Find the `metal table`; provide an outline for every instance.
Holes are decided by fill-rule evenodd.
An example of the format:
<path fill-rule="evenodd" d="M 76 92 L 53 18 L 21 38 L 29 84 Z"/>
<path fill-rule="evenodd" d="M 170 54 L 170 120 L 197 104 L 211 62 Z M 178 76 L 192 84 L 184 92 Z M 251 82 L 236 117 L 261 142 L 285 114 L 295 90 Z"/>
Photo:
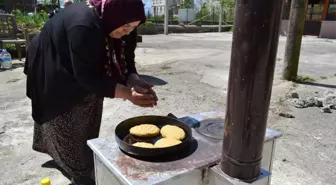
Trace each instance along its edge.
<path fill-rule="evenodd" d="M 206 137 L 193 129 L 193 136 L 197 142 L 197 147 L 195 151 L 187 157 L 168 162 L 162 161 L 154 162 L 150 162 L 136 159 L 129 156 L 120 151 L 116 142 L 114 135 L 106 137 L 89 140 L 88 145 L 94 151 L 96 185 L 132 185 L 181 184 L 185 182 L 188 184 L 211 184 L 211 182 L 198 182 L 201 181 L 205 181 L 205 174 L 203 170 L 215 165 L 220 161 L 222 146 L 222 140 Z M 265 141 L 261 167 L 271 173 L 275 143 L 275 139 L 281 136 L 279 132 L 269 129 L 266 130 Z M 182 118 L 180 119 L 187 123 L 190 125 L 203 124 L 208 120 L 220 119 L 224 120 L 224 114 L 216 112 L 208 112 Z M 199 121 L 198 124 L 195 120 Z"/>

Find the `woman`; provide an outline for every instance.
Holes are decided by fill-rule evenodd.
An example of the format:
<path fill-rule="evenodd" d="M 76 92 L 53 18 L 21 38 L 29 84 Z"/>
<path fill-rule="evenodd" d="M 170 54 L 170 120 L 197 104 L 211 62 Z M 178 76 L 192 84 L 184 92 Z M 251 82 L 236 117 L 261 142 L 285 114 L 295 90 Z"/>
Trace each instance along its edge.
<path fill-rule="evenodd" d="M 134 62 L 134 51 L 136 44 L 136 35 L 135 28 L 145 21 L 144 6 L 141 0 L 106 0 L 106 2 L 99 0 L 91 0 L 89 4 L 83 3 L 75 3 L 53 16 L 45 25 L 39 34 L 30 43 L 24 72 L 27 76 L 27 96 L 32 100 L 32 116 L 34 120 L 34 132 L 33 149 L 39 152 L 49 154 L 60 167 L 71 176 L 74 184 L 84 184 L 93 171 L 93 158 L 92 153 L 86 144 L 87 140 L 98 137 L 101 122 L 103 102 L 104 97 L 113 98 L 121 98 L 129 100 L 134 104 L 143 107 L 152 107 L 156 105 L 157 97 L 149 84 L 138 77 Z"/>

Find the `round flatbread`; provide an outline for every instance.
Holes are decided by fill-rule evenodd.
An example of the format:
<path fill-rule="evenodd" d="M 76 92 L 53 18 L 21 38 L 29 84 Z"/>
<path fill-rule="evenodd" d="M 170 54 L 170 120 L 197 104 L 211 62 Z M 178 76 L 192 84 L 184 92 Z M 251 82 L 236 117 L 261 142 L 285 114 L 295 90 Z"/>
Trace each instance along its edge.
<path fill-rule="evenodd" d="M 151 137 L 158 136 L 160 132 L 160 130 L 156 125 L 150 124 L 143 124 L 135 126 L 130 129 L 130 134 L 135 135 L 133 136 L 144 137 Z"/>
<path fill-rule="evenodd" d="M 183 140 L 185 138 L 185 134 L 184 130 L 177 126 L 171 125 L 164 125 L 166 126 L 162 127 L 160 132 L 162 136 L 162 137 L 167 138 L 173 138 L 179 140 Z"/>
<path fill-rule="evenodd" d="M 137 142 L 132 145 L 134 146 L 144 148 L 155 148 L 155 146 L 151 143 L 141 142 Z"/>
<path fill-rule="evenodd" d="M 171 138 L 163 138 L 159 140 L 153 145 L 158 148 L 163 148 L 172 146 L 177 145 L 181 143 L 181 141 Z"/>

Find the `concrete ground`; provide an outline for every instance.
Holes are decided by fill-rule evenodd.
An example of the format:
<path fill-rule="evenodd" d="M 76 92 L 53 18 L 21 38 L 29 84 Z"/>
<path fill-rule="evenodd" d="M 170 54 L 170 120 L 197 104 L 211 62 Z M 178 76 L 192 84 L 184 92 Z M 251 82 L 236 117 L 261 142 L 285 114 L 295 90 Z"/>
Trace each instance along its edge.
<path fill-rule="evenodd" d="M 152 109 L 137 108 L 127 101 L 106 99 L 100 137 L 112 134 L 117 123 L 127 118 L 139 115 L 150 114 L 166 115 L 170 112 L 180 116 L 208 111 L 225 109 L 226 101 L 226 96 L 232 37 L 231 33 L 207 33 L 205 34 L 187 34 L 143 36 L 143 43 L 139 44 L 136 54 L 136 59 L 139 72 L 147 79 L 158 84 L 155 88 L 159 97 L 158 106 Z M 312 96 L 317 92 L 322 93 L 327 89 L 336 91 L 336 40 L 319 39 L 314 37 L 304 37 L 300 61 L 299 74 L 307 75 L 319 81 L 310 85 L 298 85 L 280 80 L 285 44 L 285 38 L 281 36 L 279 46 L 278 55 L 268 126 L 274 129 L 281 131 L 283 135 L 277 143 L 272 179 L 272 185 L 333 185 L 336 181 L 336 136 L 336 111 L 330 114 L 321 113 L 318 108 L 297 109 L 292 107 L 284 97 L 291 91 L 297 91 L 300 96 Z M 46 155 L 35 152 L 31 149 L 33 132 L 30 102 L 25 95 L 25 76 L 22 72 L 22 64 L 18 63 L 13 70 L 0 72 L 0 185 L 27 185 L 38 184 L 43 177 L 50 177 L 53 185 L 60 185 L 69 184 L 69 180 L 64 177 L 57 169 L 51 168 L 48 162 L 51 158 Z M 292 119 L 279 117 L 278 112 L 292 113 L 296 117 Z"/>

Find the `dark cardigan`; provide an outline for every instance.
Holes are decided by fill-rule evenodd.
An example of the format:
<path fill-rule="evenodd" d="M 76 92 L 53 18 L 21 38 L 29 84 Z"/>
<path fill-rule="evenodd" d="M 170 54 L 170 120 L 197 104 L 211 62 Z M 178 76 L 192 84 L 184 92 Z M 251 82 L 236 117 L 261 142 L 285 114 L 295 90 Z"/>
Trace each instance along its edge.
<path fill-rule="evenodd" d="M 76 104 L 83 100 L 89 93 L 93 93 L 101 97 L 108 97 L 113 98 L 117 83 L 124 83 L 122 76 L 117 73 L 115 67 L 111 76 L 106 74 L 106 70 L 104 66 L 108 63 L 108 58 L 106 52 L 106 36 L 103 32 L 101 22 L 98 16 L 93 8 L 89 8 L 85 3 L 76 3 L 54 15 L 51 19 L 49 19 L 39 34 L 35 36 L 29 45 L 25 65 L 24 72 L 27 76 L 27 96 L 32 100 L 32 114 L 33 118 L 37 123 L 42 124 L 52 119 L 69 110 Z M 125 42 L 124 52 L 127 74 L 136 73 L 134 58 L 134 51 L 136 47 L 136 30 L 129 35 L 123 38 Z M 115 57 L 120 59 L 120 56 Z"/>

